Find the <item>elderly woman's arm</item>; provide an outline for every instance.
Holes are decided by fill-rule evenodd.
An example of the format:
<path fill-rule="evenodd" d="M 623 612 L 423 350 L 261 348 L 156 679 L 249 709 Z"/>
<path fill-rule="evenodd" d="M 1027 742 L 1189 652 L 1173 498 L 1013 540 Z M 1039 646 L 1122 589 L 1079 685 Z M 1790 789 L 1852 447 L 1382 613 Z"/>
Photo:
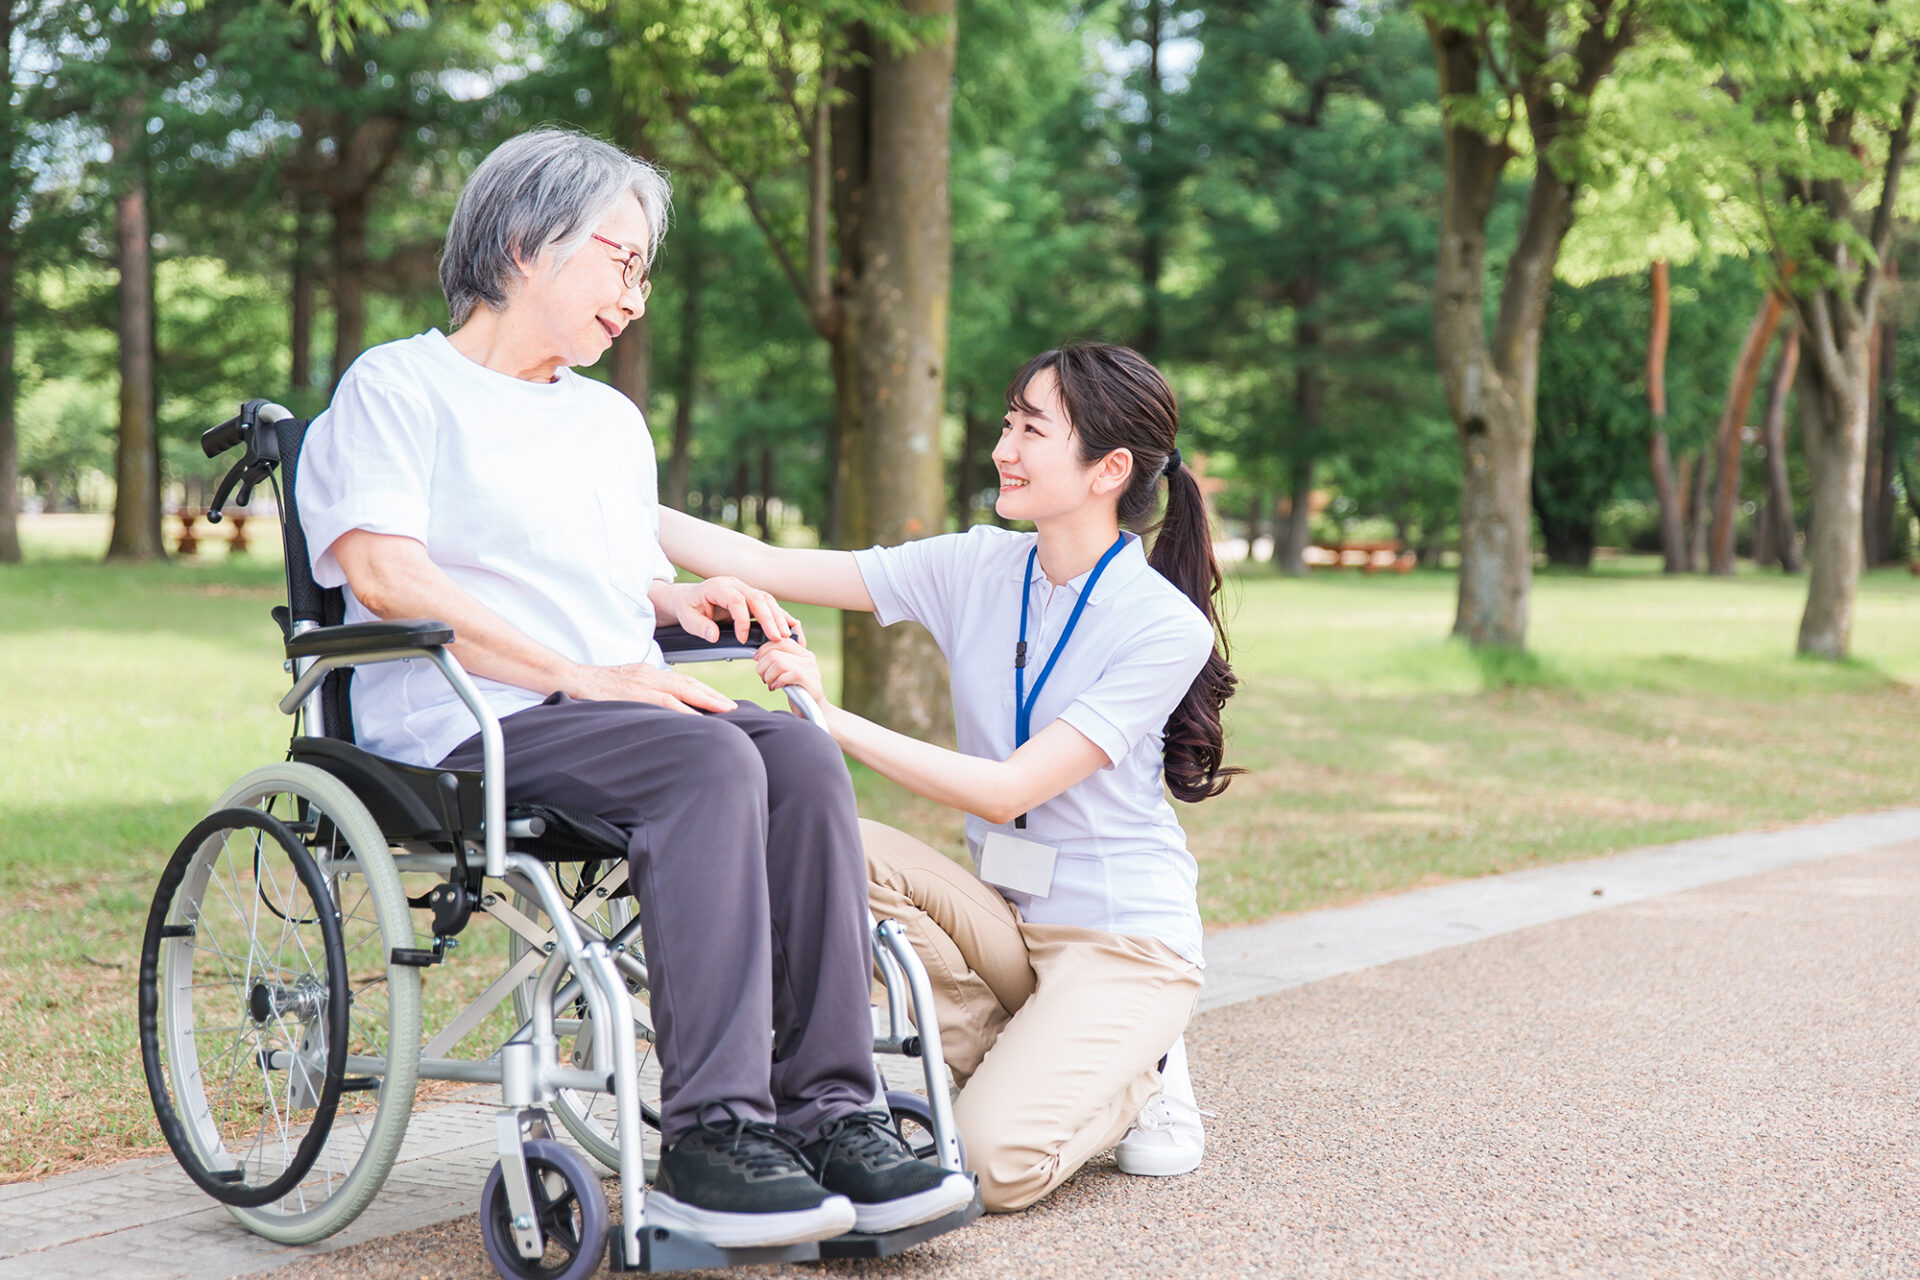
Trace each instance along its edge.
<path fill-rule="evenodd" d="M 842 551 L 776 547 L 663 506 L 659 512 L 659 541 L 668 559 L 675 565 L 705 577 L 727 575 L 772 592 L 786 601 L 871 613 L 875 606 L 851 552 Z"/>
<path fill-rule="evenodd" d="M 453 651 L 469 672 L 545 695 L 560 691 L 581 700 L 614 700 L 649 703 L 684 711 L 727 711 L 736 706 L 732 700 L 694 678 L 639 662 L 612 667 L 595 667 L 571 661 L 516 629 L 459 587 L 428 557 L 425 546 L 411 538 L 353 529 L 336 540 L 331 549 L 361 604 L 381 618 L 431 618 L 448 624 L 455 632 Z"/>

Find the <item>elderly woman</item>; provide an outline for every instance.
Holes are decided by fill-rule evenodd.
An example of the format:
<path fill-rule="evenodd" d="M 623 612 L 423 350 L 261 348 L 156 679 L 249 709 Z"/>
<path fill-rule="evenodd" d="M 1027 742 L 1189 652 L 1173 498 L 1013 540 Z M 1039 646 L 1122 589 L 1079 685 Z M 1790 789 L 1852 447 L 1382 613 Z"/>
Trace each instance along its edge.
<path fill-rule="evenodd" d="M 432 616 L 453 626 L 456 652 L 502 720 L 509 802 L 527 798 L 594 814 L 626 832 L 652 980 L 650 1000 L 662 1073 L 663 1153 L 648 1220 L 730 1246 L 767 1245 L 896 1228 L 949 1213 L 972 1197 L 969 1181 L 913 1158 L 874 1106 L 865 874 L 851 782 L 833 740 L 799 719 L 734 701 L 665 665 L 652 637 L 657 616 L 714 638 L 724 614 L 743 636 L 750 615 L 783 637 L 789 622 L 770 596 L 727 578 L 680 585 L 659 547 L 655 465 L 647 425 L 627 397 L 572 370 L 595 362 L 647 305 L 650 266 L 667 222 L 668 185 L 654 168 L 608 145 L 567 131 L 539 130 L 502 145 L 483 162 L 458 198 L 440 273 L 454 327 L 375 347 L 356 360 L 307 436 L 295 492 L 319 582 L 346 588 L 347 621 Z M 355 733 L 368 749 L 414 764 L 476 769 L 481 757 L 471 718 L 437 674 L 413 663 L 366 669 L 354 687 Z"/>

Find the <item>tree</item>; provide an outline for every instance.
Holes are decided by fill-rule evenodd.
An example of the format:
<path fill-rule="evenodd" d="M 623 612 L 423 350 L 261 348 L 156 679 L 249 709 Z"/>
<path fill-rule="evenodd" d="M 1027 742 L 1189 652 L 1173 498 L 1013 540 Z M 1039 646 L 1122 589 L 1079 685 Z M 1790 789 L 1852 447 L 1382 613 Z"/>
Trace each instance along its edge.
<path fill-rule="evenodd" d="M 1304 573 L 1316 469 L 1373 419 L 1399 423 L 1432 409 L 1424 334 L 1431 325 L 1430 263 L 1438 136 L 1430 75 L 1417 22 L 1397 10 L 1359 13 L 1330 0 L 1288 6 L 1215 0 L 1203 8 L 1205 50 L 1189 98 L 1187 127 L 1206 155 L 1196 193 L 1207 231 L 1201 255 L 1211 263 L 1210 280 L 1195 301 L 1204 320 L 1189 322 L 1191 352 L 1245 375 L 1239 412 L 1253 424 L 1235 443 L 1241 465 L 1271 467 L 1272 484 L 1286 494 L 1287 521 L 1276 529 L 1274 559 L 1281 573 Z M 1387 439 L 1381 446 L 1397 455 L 1402 446 Z"/>
<path fill-rule="evenodd" d="M 1539 354 L 1549 285 L 1588 165 L 1581 149 L 1593 96 L 1645 21 L 1634 0 L 1420 0 L 1438 66 L 1440 99 L 1447 107 L 1435 332 L 1443 385 L 1462 448 L 1461 564 L 1454 632 L 1477 646 L 1524 646 L 1527 626 L 1532 552 L 1530 497 Z M 1483 303 L 1488 280 L 1487 221 L 1504 172 L 1522 150 L 1523 135 L 1535 160 L 1516 244 L 1498 278 L 1498 300 L 1490 333 Z"/>
<path fill-rule="evenodd" d="M 942 408 L 952 245 L 948 180 L 955 36 L 953 0 L 849 0 L 815 6 L 754 3 L 692 15 L 661 0 L 632 0 L 617 11 L 624 30 L 647 33 L 627 46 L 621 73 L 649 114 L 677 118 L 710 164 L 733 180 L 816 331 L 828 343 L 835 388 L 835 488 L 829 515 L 830 539 L 850 545 L 902 541 L 943 531 L 946 523 L 939 429 Z M 943 735 L 947 709 L 937 652 L 923 630 L 881 627 L 860 613 L 843 620 L 844 700 L 849 707 L 921 737 Z"/>

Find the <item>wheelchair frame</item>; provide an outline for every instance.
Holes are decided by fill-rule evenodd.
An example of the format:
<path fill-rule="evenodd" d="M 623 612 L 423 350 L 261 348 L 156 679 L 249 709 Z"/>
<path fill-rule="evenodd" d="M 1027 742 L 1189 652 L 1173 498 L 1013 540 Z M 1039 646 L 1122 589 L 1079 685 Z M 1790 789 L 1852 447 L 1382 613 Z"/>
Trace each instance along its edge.
<path fill-rule="evenodd" d="M 570 903 L 544 860 L 508 844 L 542 835 L 539 820 L 507 818 L 504 749 L 500 721 L 449 648 L 453 632 L 436 621 L 325 626 L 315 618 L 290 616 L 285 626 L 287 664 L 294 678 L 278 709 L 299 719 L 294 742 L 327 735 L 323 683 L 330 674 L 364 665 L 423 660 L 432 663 L 476 720 L 482 752 L 478 849 L 455 814 L 457 778 L 444 773 L 452 849 L 390 840 L 322 867 L 339 919 L 338 877 L 366 872 L 359 861 L 385 858 L 396 875 L 425 873 L 474 882 L 469 850 L 483 860 L 471 913 L 493 915 L 526 948 L 492 984 L 427 1041 L 412 1074 L 419 1078 L 500 1085 L 503 1105 L 494 1118 L 495 1174 L 511 1215 L 511 1257 L 492 1258 L 504 1275 L 525 1274 L 536 1267 L 545 1247 L 534 1182 L 554 1173 L 530 1168 L 528 1146 L 553 1138 L 546 1107 L 569 1089 L 613 1094 L 622 1222 L 607 1233 L 609 1261 L 615 1270 L 662 1271 L 832 1257 L 883 1257 L 969 1222 L 981 1212 L 981 1199 L 946 1217 L 882 1235 L 849 1235 L 807 1244 L 730 1248 L 645 1223 L 646 1170 L 636 1026 L 629 981 L 647 984 L 646 964 L 636 945 L 638 914 L 607 938 L 586 923 L 586 909 L 606 901 L 625 876 L 625 860 L 590 892 Z M 930 983 L 902 928 L 889 920 L 872 922 L 873 954 L 888 995 L 888 1028 L 873 1050 L 922 1057 L 927 1093 L 924 1113 L 914 1115 L 933 1135 L 933 1159 L 949 1171 L 963 1172 Z M 242 504 L 280 461 L 277 431 L 295 415 L 267 401 L 249 401 L 238 417 L 206 433 L 201 443 L 210 458 L 240 443 L 247 449 L 217 491 L 208 519 L 214 521 L 237 483 Z M 446 1055 L 531 979 L 528 1015 L 494 1054 L 481 1060 Z M 178 1064 L 183 1033 L 150 985 L 155 961 L 142 959 L 142 1035 L 160 1037 Z M 584 999 L 592 1022 L 591 1063 L 585 1067 L 560 1061 L 561 1010 Z M 148 951 L 191 942 L 194 921 L 162 911 L 172 892 L 165 876 L 149 927 Z M 310 1068 L 311 1029 L 299 1047 L 257 1051 L 262 1072 L 286 1072 L 285 1096 L 295 1093 L 295 1067 Z M 391 947 L 387 967 L 425 968 L 444 959 L 447 937 L 437 936 L 433 950 Z M 342 1070 L 385 1081 L 396 1054 L 347 1056 Z M 753 647 L 724 640 L 679 657 L 695 661 L 752 657 Z M 821 711 L 803 691 L 789 692 L 796 712 L 821 725 Z M 550 930 L 516 907 L 502 889 L 532 900 L 552 925 Z M 156 1049 L 147 1062 L 157 1112 L 166 1117 Z M 304 553 L 304 536 L 287 537 L 289 595 L 297 598 L 293 553 Z M 282 518 L 297 529 L 297 510 L 289 492 L 282 501 Z M 337 778 L 375 828 L 379 826 L 345 778 Z M 193 1167 L 170 1128 L 167 1138 L 191 1174 Z M 598 1268 L 598 1247 L 582 1239 L 576 1262 L 590 1252 Z M 323 1233 L 339 1230 L 362 1210 L 355 1208 Z M 907 1023 L 906 1002 L 913 1005 L 917 1034 Z M 598 1186 L 572 1188 L 597 1199 Z M 380 1169 L 369 1200 L 387 1174 Z"/>

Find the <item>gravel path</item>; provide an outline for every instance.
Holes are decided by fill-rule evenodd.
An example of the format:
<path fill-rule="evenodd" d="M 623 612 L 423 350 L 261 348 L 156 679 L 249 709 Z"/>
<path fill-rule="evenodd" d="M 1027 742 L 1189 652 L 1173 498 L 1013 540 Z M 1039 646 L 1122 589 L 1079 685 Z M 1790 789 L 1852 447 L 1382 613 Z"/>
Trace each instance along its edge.
<path fill-rule="evenodd" d="M 931 1278 L 1164 1276 L 1449 1277 L 1920 1277 L 1920 843 L 1828 860 L 1625 905 L 1322 981 L 1199 1016 L 1188 1036 L 1202 1103 L 1223 1112 L 1211 1125 L 1209 1161 L 1197 1175 L 1168 1181 L 1125 1178 L 1099 1160 L 1048 1201 L 1020 1215 L 990 1219 L 886 1262 L 742 1270 L 737 1277 L 846 1275 Z M 303 1261 L 271 1273 L 278 1280 L 491 1280 L 473 1218 Z"/>

